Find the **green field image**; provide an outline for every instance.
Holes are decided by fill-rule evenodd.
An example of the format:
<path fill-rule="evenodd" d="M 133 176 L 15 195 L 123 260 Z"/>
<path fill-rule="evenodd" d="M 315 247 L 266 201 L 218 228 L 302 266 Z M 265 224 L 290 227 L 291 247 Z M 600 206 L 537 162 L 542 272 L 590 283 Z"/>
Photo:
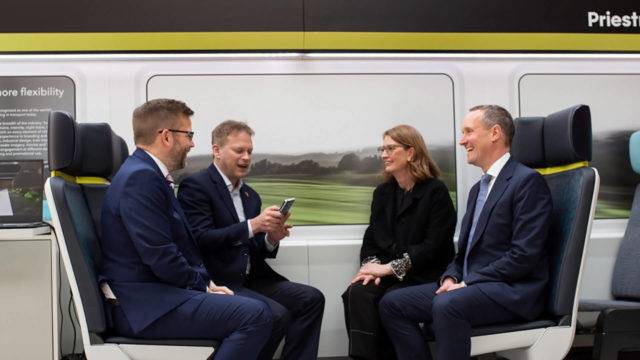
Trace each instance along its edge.
<path fill-rule="evenodd" d="M 360 224 L 368 224 L 372 197 L 374 186 L 345 185 L 346 180 L 353 182 L 360 174 L 345 173 L 332 175 L 311 177 L 307 175 L 289 175 L 285 177 L 267 176 L 256 176 L 247 178 L 247 183 L 255 189 L 261 196 L 264 208 L 273 205 L 279 206 L 285 198 L 295 197 L 296 201 L 291 213 L 289 221 L 292 225 Z M 450 196 L 455 205 L 456 193 L 450 192 Z M 369 174 L 368 177 L 377 177 L 377 174 Z"/>
<path fill-rule="evenodd" d="M 596 219 L 611 219 L 628 218 L 630 214 L 629 208 L 621 208 L 621 206 L 613 204 L 610 202 L 599 200 L 596 209 Z"/>
<path fill-rule="evenodd" d="M 296 201 L 289 222 L 293 225 L 361 224 L 368 224 L 369 220 L 371 202 L 374 186 L 365 186 L 349 185 L 344 183 L 344 177 L 350 174 L 319 176 L 309 179 L 296 179 L 296 175 L 279 176 L 256 176 L 247 178 L 247 183 L 251 186 L 262 196 L 263 208 L 273 205 L 279 206 L 285 198 L 295 197 Z M 626 218 L 630 215 L 629 204 L 621 203 L 599 199 L 596 210 L 596 218 L 603 219 Z M 449 191 L 455 207 L 456 203 L 456 191 Z"/>
<path fill-rule="evenodd" d="M 372 194 L 376 186 L 383 181 L 381 174 L 382 162 L 374 146 L 356 151 L 307 153 L 296 155 L 270 154 L 253 154 L 251 170 L 245 182 L 255 189 L 262 198 L 263 209 L 273 205 L 280 206 L 284 199 L 294 197 L 296 201 L 292 209 L 289 221 L 292 225 L 368 224 L 369 219 Z M 440 165 L 443 173 L 442 179 L 448 186 L 455 205 L 455 165 L 454 152 L 447 146 L 432 148 L 432 155 Z M 211 155 L 197 155 L 189 157 L 185 168 L 174 175 L 178 183 L 186 176 L 209 166 L 211 162 Z"/>
<path fill-rule="evenodd" d="M 263 209 L 272 205 L 279 206 L 285 198 L 295 197 L 296 201 L 291 211 L 291 217 L 288 222 L 294 225 L 345 224 L 365 224 L 369 222 L 370 205 L 374 187 L 366 186 L 346 185 L 339 180 L 337 176 L 317 176 L 311 179 L 296 179 L 292 177 L 285 177 L 260 176 L 247 178 L 247 183 L 259 193 L 262 199 Z"/>
<path fill-rule="evenodd" d="M 279 206 L 285 198 L 295 197 L 296 201 L 289 222 L 295 225 L 368 224 L 372 194 L 376 186 L 383 181 L 380 175 L 381 161 L 374 147 L 348 152 L 323 152 L 294 155 L 272 154 L 253 154 L 252 170 L 246 180 L 261 196 L 264 208 L 273 205 Z M 601 182 L 595 218 L 602 219 L 628 218 L 635 187 L 640 181 L 640 176 L 634 173 L 629 165 L 627 144 L 630 133 L 622 134 L 607 134 L 595 139 L 596 151 L 591 165 L 599 170 Z M 452 146 L 434 146 L 429 150 L 443 172 L 441 178 L 449 189 L 454 206 L 457 206 L 456 195 L 455 153 Z M 186 176 L 209 166 L 211 162 L 211 155 L 196 155 L 189 157 L 186 168 L 175 173 L 175 177 L 178 183 Z M 605 156 L 605 154 L 614 154 L 617 156 Z"/>

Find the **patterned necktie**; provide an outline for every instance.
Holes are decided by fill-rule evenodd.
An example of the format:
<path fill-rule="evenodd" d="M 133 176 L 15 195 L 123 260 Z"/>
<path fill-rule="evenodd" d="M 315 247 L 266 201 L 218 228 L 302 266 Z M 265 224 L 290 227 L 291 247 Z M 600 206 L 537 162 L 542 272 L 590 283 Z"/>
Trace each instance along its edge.
<path fill-rule="evenodd" d="M 171 189 L 173 189 L 175 188 L 173 176 L 172 178 L 171 174 L 167 174 L 165 178 L 168 185 Z"/>
<path fill-rule="evenodd" d="M 484 174 L 481 178 L 480 183 L 480 187 L 476 201 L 473 218 L 472 225 L 469 234 L 465 254 L 465 259 L 463 269 L 463 280 L 467 275 L 467 258 L 469 254 L 471 248 L 476 226 L 486 200 L 488 192 L 490 182 L 493 176 L 489 174 Z"/>

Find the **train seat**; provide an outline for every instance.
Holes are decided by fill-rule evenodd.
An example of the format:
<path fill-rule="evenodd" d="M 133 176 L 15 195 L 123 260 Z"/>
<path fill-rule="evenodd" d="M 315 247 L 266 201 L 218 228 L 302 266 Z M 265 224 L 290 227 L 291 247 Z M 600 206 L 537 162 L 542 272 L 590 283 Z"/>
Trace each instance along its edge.
<path fill-rule="evenodd" d="M 546 313 L 535 322 L 499 324 L 472 328 L 471 355 L 476 355 L 495 352 L 509 359 L 563 359 L 571 347 L 575 331 L 578 305 L 580 276 L 585 258 L 585 251 L 590 235 L 599 186 L 599 178 L 597 170 L 588 166 L 591 155 L 592 140 L 590 110 L 588 106 L 578 105 L 543 117 L 516 118 L 514 124 L 516 129 L 511 150 L 512 157 L 526 165 L 537 169 L 544 177 L 550 189 L 553 203 L 553 213 L 549 236 L 550 256 L 550 272 Z"/>
<path fill-rule="evenodd" d="M 611 286 L 611 296 L 606 299 L 585 299 L 580 301 L 579 311 L 592 312 L 599 312 L 598 318 L 594 328 L 586 329 L 594 334 L 593 359 L 605 360 L 618 358 L 618 352 L 625 350 L 640 350 L 640 267 L 638 263 L 640 256 L 640 183 L 635 190 L 632 206 L 627 226 L 618 251 L 614 268 Z M 631 135 L 629 143 L 629 153 L 631 165 L 634 171 L 640 175 L 640 130 Z"/>
<path fill-rule="evenodd" d="M 110 179 L 117 171 L 128 155 L 127 145 L 122 138 L 113 133 L 108 124 L 83 123 L 79 125 L 68 112 L 50 112 L 48 139 L 49 163 L 52 175 L 46 182 L 45 189 L 60 252 L 71 288 L 82 340 L 87 359 L 123 360 L 134 359 L 205 359 L 212 358 L 219 343 L 215 341 L 182 339 L 170 340 L 158 340 L 138 339 L 115 336 L 111 333 L 108 324 L 108 315 L 105 311 L 103 296 L 98 285 L 98 277 L 101 261 L 100 230 L 101 207 Z"/>

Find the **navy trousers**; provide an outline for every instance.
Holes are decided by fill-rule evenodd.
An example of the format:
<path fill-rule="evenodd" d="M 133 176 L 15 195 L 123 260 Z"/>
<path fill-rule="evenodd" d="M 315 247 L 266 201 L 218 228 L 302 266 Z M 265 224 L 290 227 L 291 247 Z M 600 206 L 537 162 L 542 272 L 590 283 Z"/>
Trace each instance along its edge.
<path fill-rule="evenodd" d="M 189 300 L 160 318 L 138 333 L 134 333 L 119 306 L 111 306 L 111 312 L 116 333 L 126 337 L 153 339 L 204 339 L 221 340 L 221 344 L 215 356 L 215 360 L 252 360 L 257 359 L 259 353 L 269 338 L 272 325 L 272 318 L 270 309 L 263 302 L 239 296 L 235 296 L 203 293 Z"/>
<path fill-rule="evenodd" d="M 251 279 L 244 288 L 232 289 L 240 296 L 245 296 L 262 301 L 268 305 L 273 315 L 273 328 L 271 336 L 257 359 L 266 360 L 271 360 L 284 336 L 285 342 L 281 356 L 281 360 L 317 360 L 318 347 L 325 300 L 323 294 L 314 287 L 289 281 L 265 279 Z"/>
<path fill-rule="evenodd" d="M 386 329 L 400 360 L 415 359 L 430 359 L 428 346 L 419 323 L 424 323 L 425 327 L 430 326 L 435 336 L 438 360 L 467 360 L 470 356 L 470 338 L 472 326 L 521 320 L 520 317 L 508 311 L 488 297 L 476 287 L 470 286 L 436 295 L 438 284 L 433 283 L 423 285 L 413 286 L 396 290 L 385 295 L 380 302 L 379 309 L 382 322 Z"/>

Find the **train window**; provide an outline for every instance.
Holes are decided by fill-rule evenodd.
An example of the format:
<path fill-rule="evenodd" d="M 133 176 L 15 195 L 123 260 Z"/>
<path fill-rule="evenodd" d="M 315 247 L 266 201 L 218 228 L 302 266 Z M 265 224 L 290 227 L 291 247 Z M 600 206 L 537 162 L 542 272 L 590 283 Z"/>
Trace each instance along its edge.
<path fill-rule="evenodd" d="M 195 112 L 193 119 L 196 146 L 190 153 L 187 166 L 178 177 L 178 181 L 191 173 L 209 166 L 211 159 L 210 132 L 215 125 L 226 119 L 246 120 L 255 132 L 253 139 L 253 165 L 247 182 L 261 194 L 264 206 L 278 205 L 286 198 L 293 197 L 297 199 L 292 215 L 292 223 L 297 225 L 364 224 L 368 222 L 372 190 L 380 181 L 381 164 L 376 149 L 382 142 L 381 133 L 394 125 L 405 123 L 414 126 L 422 133 L 433 156 L 443 170 L 443 177 L 456 204 L 455 147 L 453 81 L 447 74 L 327 74 L 155 75 L 147 83 L 147 99 L 169 97 L 184 100 Z"/>
<path fill-rule="evenodd" d="M 640 181 L 640 177 L 632 171 L 629 163 L 628 150 L 628 141 L 631 133 L 640 129 L 638 120 L 637 103 L 640 96 L 640 74 L 526 74 L 521 77 L 519 83 L 519 108 L 521 116 L 545 115 L 574 104 L 587 104 L 591 107 L 594 146 L 592 166 L 598 169 L 601 177 L 600 190 L 596 214 L 596 218 L 628 218 L 635 185 Z"/>

